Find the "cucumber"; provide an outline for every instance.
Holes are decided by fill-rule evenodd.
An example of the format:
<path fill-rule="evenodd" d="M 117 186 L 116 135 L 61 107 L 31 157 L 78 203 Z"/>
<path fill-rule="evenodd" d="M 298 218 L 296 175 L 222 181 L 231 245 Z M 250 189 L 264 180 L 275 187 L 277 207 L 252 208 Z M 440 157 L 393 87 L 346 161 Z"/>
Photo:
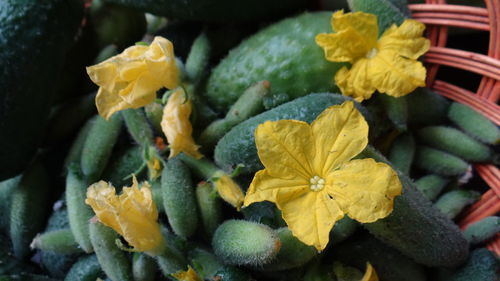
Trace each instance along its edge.
<path fill-rule="evenodd" d="M 193 266 L 197 273 L 204 279 L 211 280 L 212 278 L 223 265 L 220 262 L 215 255 L 208 251 L 200 248 L 195 248 L 189 252 L 189 258 Z"/>
<path fill-rule="evenodd" d="M 94 255 L 90 255 L 88 256 L 84 256 L 79 259 L 71 268 L 65 277 L 64 281 L 95 281 L 98 277 L 102 277 L 103 273 L 100 265 L 96 256 Z"/>
<path fill-rule="evenodd" d="M 130 179 L 126 179 L 132 174 L 139 171 L 140 168 L 143 164 L 143 158 L 142 151 L 141 147 L 137 146 L 133 146 L 123 150 L 119 150 L 112 156 L 109 164 L 106 168 L 103 174 L 102 178 L 107 181 L 111 182 L 115 187 L 120 187 L 129 184 Z M 139 177 L 141 173 L 135 175 Z"/>
<path fill-rule="evenodd" d="M 19 273 L 21 274 L 9 275 L 4 275 L 0 276 L 0 281 L 18 281 L 16 280 L 23 281 L 59 281 L 61 280 L 51 278 L 47 276 L 42 275 L 23 273 Z"/>
<path fill-rule="evenodd" d="M 359 12 L 357 11 L 374 14 L 377 16 L 379 36 L 383 34 L 383 32 L 393 24 L 401 25 L 405 19 L 405 16 L 399 8 L 395 6 L 392 0 L 348 0 L 349 8 L 354 12 Z"/>
<path fill-rule="evenodd" d="M 332 105 L 339 104 L 352 99 L 336 94 L 332 94 L 325 93 L 321 94 L 311 94 L 284 104 L 255 116 L 243 122 L 236 126 L 223 137 L 218 143 L 215 149 L 214 158 L 217 165 L 227 170 L 231 170 L 239 164 L 243 164 L 245 166 L 241 169 L 241 173 L 246 174 L 252 173 L 263 168 L 258 157 L 255 143 L 254 132 L 257 126 L 262 123 L 269 120 L 274 121 L 284 119 L 293 119 L 308 122 L 312 122 L 323 110 Z M 367 110 L 359 110 L 365 115 Z M 356 108 L 360 109 L 358 103 Z"/>
<path fill-rule="evenodd" d="M 333 228 L 330 233 L 330 238 L 332 245 L 338 244 L 339 243 L 345 240 L 351 236 L 358 228 L 359 224 L 358 222 L 352 219 L 347 216 L 344 216 L 343 218 L 336 222 Z"/>
<path fill-rule="evenodd" d="M 379 220 L 373 223 L 364 224 L 365 228 L 380 240 L 421 264 L 429 266 L 444 266 L 449 267 L 461 264 L 467 257 L 469 248 L 469 244 L 455 223 L 445 216 L 438 210 L 432 206 L 430 201 L 420 192 L 417 189 L 409 178 L 400 173 L 398 175 L 403 186 L 403 191 L 401 195 L 395 198 L 393 211 L 388 217 Z M 379 162 L 383 162 L 388 163 L 388 161 L 375 150 L 371 147 L 367 147 L 362 153 L 362 156 L 372 158 Z"/>
<path fill-rule="evenodd" d="M 178 19 L 187 20 L 217 22 L 243 22 L 263 20 L 282 16 L 306 7 L 307 1 L 303 0 L 295 0 L 287 1 L 286 5 L 282 5 L 282 2 L 277 0 L 243 0 L 239 1 L 223 0 L 214 1 L 212 0 L 106 0 L 106 2 L 115 3 L 136 9 L 153 14 Z"/>
<path fill-rule="evenodd" d="M 468 190 L 456 190 L 445 193 L 433 204 L 438 209 L 444 214 L 451 219 L 455 218 L 465 207 L 477 201 L 482 196 L 479 192 Z"/>
<path fill-rule="evenodd" d="M 83 252 L 76 241 L 70 229 L 62 229 L 58 230 L 51 231 L 41 234 L 37 235 L 33 241 L 30 245 L 32 249 L 39 249 L 43 251 L 49 251 L 54 252 L 60 254 L 79 254 Z"/>
<path fill-rule="evenodd" d="M 490 144 L 498 144 L 500 141 L 500 129 L 493 123 L 485 117 L 478 112 L 467 106 L 459 103 L 453 102 L 449 108 L 448 114 L 448 118 L 465 132 L 483 142 Z"/>
<path fill-rule="evenodd" d="M 154 145 L 154 134 L 152 129 L 148 121 L 142 108 L 137 109 L 128 109 L 121 111 L 126 127 L 129 133 L 137 144 L 141 146 Z"/>
<path fill-rule="evenodd" d="M 431 175 L 424 176 L 415 181 L 416 187 L 423 193 L 425 197 L 432 201 L 436 199 L 444 188 L 445 188 L 449 181 L 449 179 L 433 174 L 429 174 Z"/>
<path fill-rule="evenodd" d="M 157 270 L 157 265 L 154 258 L 150 257 L 143 253 L 134 253 L 132 266 L 133 272 L 133 277 L 134 281 L 154 281 Z"/>
<path fill-rule="evenodd" d="M 317 260 L 308 265 L 305 272 L 303 277 L 303 281 L 336 281 L 336 279 L 333 272 L 326 266 L 322 264 Z"/>
<path fill-rule="evenodd" d="M 23 171 L 28 165 L 42 139 L 49 114 L 52 98 L 55 94 L 59 73 L 62 68 L 65 55 L 70 48 L 83 16 L 83 0 L 48 0 L 41 2 L 37 0 L 5 0 L 0 2 L 0 49 L 3 50 L 0 55 L 0 64 L 4 66 L 0 71 L 0 87 L 3 91 L 0 95 L 0 159 L 0 181 L 13 177 Z"/>
<path fill-rule="evenodd" d="M 459 176 L 465 174 L 469 168 L 469 164 L 460 158 L 445 152 L 439 150 L 424 146 L 418 146 L 415 161 L 415 166 L 423 170 L 445 176 Z"/>
<path fill-rule="evenodd" d="M 162 172 L 161 181 L 161 186 L 163 197 L 163 206 L 170 224 L 174 233 L 182 237 L 187 238 L 195 233 L 198 223 L 198 219 L 196 197 L 193 183 L 191 179 L 191 174 L 187 166 L 182 161 L 177 158 L 173 158 L 167 162 Z"/>
<path fill-rule="evenodd" d="M 418 130 L 417 135 L 421 142 L 432 147 L 445 151 L 462 158 L 467 161 L 476 162 L 481 162 L 492 161 L 493 153 L 489 147 L 477 141 L 465 134 L 455 128 L 440 126 L 430 126 Z"/>
<path fill-rule="evenodd" d="M 83 148 L 87 135 L 91 128 L 94 121 L 95 117 L 94 118 L 87 120 L 87 121 L 82 127 L 74 139 L 72 144 L 68 152 L 64 161 L 64 166 L 66 169 L 74 162 L 79 164 L 81 160 L 81 156 Z"/>
<path fill-rule="evenodd" d="M 189 79 L 192 83 L 198 83 L 203 76 L 206 71 L 209 61 L 211 53 L 211 49 L 210 42 L 206 34 L 203 32 L 196 38 L 192 45 L 188 56 L 185 64 L 186 74 Z"/>
<path fill-rule="evenodd" d="M 220 198 L 216 195 L 216 191 L 212 184 L 207 182 L 202 182 L 197 185 L 196 190 L 196 197 L 198 206 L 200 213 L 200 218 L 202 223 L 204 234 L 210 238 L 212 237 L 215 231 L 222 220 L 222 202 Z"/>
<path fill-rule="evenodd" d="M 5 232 L 3 231 L 8 231 L 10 216 L 10 204 L 12 191 L 16 188 L 22 176 L 18 176 L 13 178 L 5 180 L 0 183 L 0 233 Z"/>
<path fill-rule="evenodd" d="M 494 281 L 498 280 L 498 273 L 500 269 L 500 261 L 496 255 L 488 250 L 484 248 L 480 248 L 473 251 L 470 256 L 466 264 L 455 272 L 447 281 Z"/>
<path fill-rule="evenodd" d="M 483 242 L 491 238 L 500 232 L 500 217 L 496 216 L 492 216 L 481 219 L 481 220 L 470 225 L 464 230 L 464 234 L 471 244 L 478 244 Z"/>
<path fill-rule="evenodd" d="M 447 122 L 447 114 L 450 103 L 447 99 L 427 88 L 417 88 L 414 92 L 406 96 L 408 104 L 408 121 L 410 124 L 421 125 L 435 125 Z"/>
<path fill-rule="evenodd" d="M 398 131 L 403 132 L 407 131 L 408 108 L 408 104 L 405 96 L 399 97 L 394 97 L 384 94 L 376 95 L 376 98 L 380 100 L 386 114 L 389 119 L 393 124 Z"/>
<path fill-rule="evenodd" d="M 291 97 L 296 98 L 314 92 L 323 92 L 337 89 L 333 78 L 336 72 L 346 64 L 330 62 L 325 59 L 323 50 L 316 44 L 314 38 L 318 33 L 332 33 L 330 22 L 332 16 L 331 12 L 317 12 L 315 13 L 305 13 L 293 18 L 285 19 L 262 30 L 245 40 L 215 67 L 207 83 L 206 95 L 208 99 L 216 109 L 227 109 L 250 86 L 260 81 L 265 80 L 269 81 L 272 87 L 270 95 L 285 93 Z"/>
<path fill-rule="evenodd" d="M 400 135 L 396 138 L 391 147 L 388 158 L 391 163 L 402 172 L 407 175 L 409 175 L 411 167 L 415 153 L 416 146 L 415 141 L 412 135 L 408 133 Z"/>
<path fill-rule="evenodd" d="M 29 167 L 22 176 L 18 185 L 12 192 L 11 198 L 10 215 L 10 224 L 9 231 L 15 257 L 20 259 L 24 258 L 30 253 L 30 249 L 29 245 L 37 233 L 41 231 L 46 221 L 46 215 L 49 208 L 49 194 L 51 186 L 45 169 L 40 161 L 36 161 Z"/>

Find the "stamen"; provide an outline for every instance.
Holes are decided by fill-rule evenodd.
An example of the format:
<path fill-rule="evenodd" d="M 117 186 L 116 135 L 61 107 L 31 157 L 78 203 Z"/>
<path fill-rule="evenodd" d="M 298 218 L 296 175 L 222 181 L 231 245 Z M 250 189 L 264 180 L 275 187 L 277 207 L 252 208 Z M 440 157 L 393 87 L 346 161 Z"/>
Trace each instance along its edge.
<path fill-rule="evenodd" d="M 366 54 L 366 58 L 370 59 L 377 55 L 378 51 L 378 49 L 374 48 L 373 48 Z"/>
<path fill-rule="evenodd" d="M 310 178 L 310 189 L 314 191 L 319 191 L 323 189 L 325 184 L 325 180 L 322 178 L 318 176 L 313 176 L 315 177 Z"/>

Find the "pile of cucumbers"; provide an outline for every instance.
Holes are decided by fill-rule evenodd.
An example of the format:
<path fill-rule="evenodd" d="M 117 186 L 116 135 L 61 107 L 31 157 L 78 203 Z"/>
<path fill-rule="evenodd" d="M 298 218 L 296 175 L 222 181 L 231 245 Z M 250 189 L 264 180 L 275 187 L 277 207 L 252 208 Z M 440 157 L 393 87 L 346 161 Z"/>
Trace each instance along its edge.
<path fill-rule="evenodd" d="M 369 262 L 381 281 L 497 281 L 500 262 L 496 254 L 485 248 L 486 242 L 500 232 L 500 218 L 492 215 L 461 230 L 456 223 L 466 207 L 479 200 L 487 186 L 474 174 L 473 164 L 499 164 L 500 128 L 472 108 L 449 100 L 424 87 L 398 99 L 376 93 L 371 100 L 355 104 L 370 126 L 369 145 L 357 158 L 370 158 L 390 164 L 397 172 L 404 190 L 395 200 L 392 215 L 373 223 L 361 224 L 346 217 L 336 223 L 331 232 L 329 246 L 322 253 L 294 238 L 274 203 L 262 202 L 237 210 L 219 197 L 212 183 L 214 172 L 225 171 L 246 191 L 256 171 L 264 168 L 258 158 L 254 135 L 255 128 L 266 121 L 288 119 L 312 122 L 324 109 L 353 99 L 340 94 L 333 77 L 344 64 L 325 61 L 323 51 L 313 40 L 318 33 L 331 33 L 331 11 L 317 11 L 317 5 L 304 0 L 282 1 L 146 0 L 47 0 L 0 0 L 0 63 L 0 133 L 0 281 L 18 280 L 113 281 L 196 280 L 175 278 L 172 274 L 192 268 L 203 281 L 295 280 L 360 281 Z M 86 75 L 84 67 L 103 61 L 139 41 L 148 41 L 159 34 L 173 42 L 183 80 L 193 104 L 193 136 L 205 157 L 201 162 L 182 154 L 170 160 L 160 124 L 164 102 L 170 92 L 159 90 L 157 101 L 143 108 L 122 110 L 107 120 L 97 115 L 94 101 L 97 88 Z M 163 234 L 168 244 L 169 257 L 154 258 L 144 253 L 130 251 L 116 232 L 100 223 L 91 223 L 95 214 L 85 201 L 88 186 L 102 179 L 118 188 L 131 185 L 132 175 L 151 184 Z M 350 9 L 376 14 L 381 31 L 393 24 L 400 24 L 409 16 L 406 0 L 348 0 Z M 148 169 L 148 161 L 159 156 L 165 163 L 157 176 Z M 347 7 L 347 2 L 330 0 L 328 7 Z"/>

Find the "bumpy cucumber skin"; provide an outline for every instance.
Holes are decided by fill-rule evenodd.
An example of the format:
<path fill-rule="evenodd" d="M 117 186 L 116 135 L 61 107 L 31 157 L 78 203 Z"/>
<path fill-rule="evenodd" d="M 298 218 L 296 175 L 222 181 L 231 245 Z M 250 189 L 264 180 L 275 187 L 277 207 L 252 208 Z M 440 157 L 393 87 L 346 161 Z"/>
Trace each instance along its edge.
<path fill-rule="evenodd" d="M 407 98 L 409 114 L 408 118 L 409 124 L 426 125 L 435 125 L 444 123 L 448 120 L 446 114 L 451 103 L 445 98 L 427 88 L 418 88 L 412 93 L 406 96 Z"/>
<path fill-rule="evenodd" d="M 243 122 L 236 126 L 223 137 L 218 143 L 215 149 L 214 156 L 216 164 L 224 169 L 230 170 L 240 163 L 245 166 L 241 169 L 241 173 L 246 174 L 255 172 L 263 168 L 258 157 L 255 143 L 254 132 L 257 126 L 262 123 L 269 120 L 274 121 L 284 119 L 292 119 L 304 121 L 310 123 L 325 109 L 331 105 L 340 104 L 350 99 L 341 95 L 322 93 L 324 94 L 313 94 L 297 99 L 255 116 Z M 367 111 L 361 110 L 362 114 Z M 357 106 L 358 110 L 361 107 Z"/>
<path fill-rule="evenodd" d="M 211 238 L 218 226 L 222 220 L 222 202 L 220 198 L 214 193 L 214 188 L 211 183 L 206 182 L 204 183 L 200 183 L 196 188 L 196 196 L 198 207 L 200 211 L 200 218 L 203 226 L 204 234 Z"/>
<path fill-rule="evenodd" d="M 398 131 L 404 132 L 407 130 L 408 108 L 408 104 L 405 96 L 401 97 L 394 97 L 383 94 L 375 96 L 380 99 L 385 112 L 390 121 L 391 121 Z"/>
<path fill-rule="evenodd" d="M 367 234 L 362 235 L 358 235 L 336 247 L 334 253 L 334 257 L 345 263 L 361 268 L 365 268 L 367 261 L 371 263 L 375 269 L 380 279 L 386 281 L 427 281 L 424 267 L 416 263 L 396 250 L 386 245 L 372 236 Z"/>
<path fill-rule="evenodd" d="M 466 264 L 451 276 L 447 281 L 493 281 L 498 280 L 498 272 L 500 269 L 500 260 L 495 255 L 495 254 L 484 248 L 480 248 L 473 251 L 470 256 Z"/>
<path fill-rule="evenodd" d="M 490 216 L 470 225 L 464 230 L 464 234 L 471 244 L 476 244 L 481 243 L 492 237 L 497 234 L 500 230 L 500 217 L 496 216 Z"/>
<path fill-rule="evenodd" d="M 433 147 L 450 153 L 468 161 L 477 162 L 483 162 L 491 160 L 493 154 L 489 147 L 477 141 L 465 134 L 455 128 L 440 126 L 431 126 L 420 129 L 417 133 L 418 137 L 423 143 Z"/>
<path fill-rule="evenodd" d="M 132 266 L 133 270 L 133 277 L 134 281 L 154 281 L 155 277 L 158 267 L 154 258 L 150 257 L 143 253 L 134 253 Z"/>
<path fill-rule="evenodd" d="M 415 160 L 415 164 L 418 168 L 441 175 L 446 176 L 456 176 L 463 175 L 467 171 L 469 167 L 468 163 L 457 157 L 448 153 L 435 149 L 428 147 L 422 146 L 418 146 Z"/>
<path fill-rule="evenodd" d="M 63 281 L 94 281 L 103 274 L 99 263 L 95 255 L 85 256 L 80 258 L 71 268 Z"/>
<path fill-rule="evenodd" d="M 490 144 L 498 144 L 500 140 L 500 129 L 496 125 L 476 111 L 469 107 L 465 105 L 458 103 L 452 103 L 449 109 L 448 114 L 448 118 L 454 123 L 467 133 L 481 141 Z"/>
<path fill-rule="evenodd" d="M 188 237 L 195 233 L 198 223 L 198 219 L 196 197 L 193 183 L 191 179 L 191 174 L 187 166 L 180 160 L 175 158 L 174 158 L 168 161 L 163 169 L 161 179 L 161 186 L 163 197 L 163 205 L 170 224 L 174 233 L 182 237 Z"/>
<path fill-rule="evenodd" d="M 44 251 L 48 251 L 55 252 L 59 254 L 77 254 L 82 253 L 82 249 L 80 248 L 73 235 L 70 229 L 62 229 L 58 230 L 50 231 L 37 235 L 33 241 L 30 247 Z"/>
<path fill-rule="evenodd" d="M 388 158 L 392 164 L 402 172 L 408 176 L 412 165 L 416 147 L 414 137 L 408 133 L 398 136 L 392 145 Z"/>
<path fill-rule="evenodd" d="M 200 248 L 195 248 L 189 252 L 189 259 L 193 265 L 193 266 L 197 273 L 199 273 L 202 278 L 207 280 L 211 280 L 212 278 L 223 265 L 220 262 L 215 255 L 208 251 Z"/>
<path fill-rule="evenodd" d="M 142 108 L 137 109 L 128 109 L 121 112 L 127 129 L 128 129 L 129 133 L 132 137 L 136 143 L 142 146 L 147 145 L 154 145 L 154 134 L 152 129 L 148 121 Z"/>
<path fill-rule="evenodd" d="M 428 199 L 432 201 L 436 199 L 447 184 L 450 181 L 446 178 L 433 174 L 429 174 L 431 175 L 424 176 L 415 181 L 416 186 Z"/>
<path fill-rule="evenodd" d="M 73 39 L 83 15 L 83 1 L 77 0 L 49 0 L 45 1 L 29 0 L 5 0 L 0 2 L 0 65 L 5 66 L 0 69 L 0 87 L 3 91 L 0 95 L 0 162 L 0 181 L 9 178 L 21 172 L 28 164 L 41 140 L 45 127 L 53 97 L 56 89 L 58 76 L 66 53 L 72 44 Z"/>
<path fill-rule="evenodd" d="M 395 198 L 393 212 L 387 217 L 370 224 L 363 224 L 367 229 L 380 240 L 395 248 L 407 256 L 412 258 L 417 262 L 429 266 L 440 266 L 451 267 L 461 264 L 467 257 L 469 248 L 469 244 L 457 226 L 450 219 L 446 217 L 438 210 L 432 206 L 430 201 L 423 196 L 416 188 L 409 178 L 400 173 L 398 175 L 403 185 L 403 191 L 401 195 Z M 376 161 L 388 163 L 386 159 L 377 152 L 370 146 L 361 154 L 365 157 L 374 158 Z"/>
<path fill-rule="evenodd" d="M 444 194 L 435 202 L 434 206 L 438 209 L 444 214 L 451 219 L 455 218 L 466 206 L 471 204 L 478 200 L 481 195 L 479 192 L 468 190 L 454 190 Z"/>
<path fill-rule="evenodd" d="M 267 19 L 286 14 L 306 7 L 307 1 L 303 0 L 295 0 L 287 1 L 285 6 L 281 1 L 273 0 L 243 0 L 239 1 L 223 0 L 214 1 L 212 0 L 119 0 L 106 0 L 106 2 L 115 3 L 134 8 L 157 15 L 165 16 L 171 18 L 201 21 L 219 22 L 232 21 L 241 22 L 261 20 Z"/>
<path fill-rule="evenodd" d="M 12 190 L 10 212 L 10 235 L 13 245 L 14 255 L 18 258 L 22 259 L 28 255 L 30 251 L 29 245 L 35 236 L 43 227 L 49 207 L 48 197 L 50 188 L 49 180 L 45 170 L 41 163 L 37 161 L 30 166 L 23 175 L 17 187 Z"/>
<path fill-rule="evenodd" d="M 371 0 L 348 0 L 349 8 L 354 12 L 360 11 L 377 15 L 378 24 L 379 32 L 379 36 L 389 27 L 393 24 L 399 25 L 404 21 L 405 17 L 403 13 L 399 8 L 395 6 L 392 0 L 379 0 L 375 1 Z"/>
<path fill-rule="evenodd" d="M 325 59 L 323 50 L 315 42 L 315 36 L 320 33 L 332 33 L 330 22 L 331 12 L 319 12 L 317 13 L 306 13 L 296 17 L 283 20 L 266 28 L 244 41 L 230 52 L 214 69 L 208 81 L 206 95 L 214 107 L 218 109 L 227 109 L 250 86 L 265 79 L 271 83 L 271 95 L 285 93 L 293 98 L 299 97 L 314 92 L 322 92 L 335 90 L 334 77 L 337 70 L 345 64 L 330 62 Z"/>

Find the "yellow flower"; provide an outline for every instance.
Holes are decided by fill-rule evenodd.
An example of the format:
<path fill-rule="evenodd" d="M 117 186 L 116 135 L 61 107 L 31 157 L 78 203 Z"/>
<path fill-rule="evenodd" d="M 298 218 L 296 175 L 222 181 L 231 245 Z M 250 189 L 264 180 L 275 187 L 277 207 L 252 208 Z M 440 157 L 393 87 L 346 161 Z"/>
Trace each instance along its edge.
<path fill-rule="evenodd" d="M 367 268 L 365 273 L 361 281 L 377 281 L 379 280 L 375 270 L 374 269 L 370 263 L 367 263 Z"/>
<path fill-rule="evenodd" d="M 181 152 L 198 159 L 203 156 L 199 151 L 198 153 L 199 146 L 195 144 L 192 135 L 192 126 L 189 119 L 192 109 L 192 104 L 182 89 L 177 89 L 171 94 L 163 111 L 161 126 L 169 144 L 170 150 L 169 158 L 172 158 Z"/>
<path fill-rule="evenodd" d="M 389 215 L 392 211 L 394 197 L 400 194 L 402 187 L 396 172 L 387 164 L 376 162 L 372 159 L 361 159 L 351 160 L 366 147 L 368 140 L 368 125 L 361 114 L 355 108 L 353 102 L 345 102 L 344 104 L 330 107 L 321 113 L 311 125 L 301 121 L 291 120 L 268 121 L 258 126 L 255 133 L 255 138 L 259 157 L 265 168 L 256 173 L 245 198 L 244 205 L 266 200 L 276 203 L 294 236 L 306 244 L 315 246 L 319 250 L 324 249 L 329 241 L 329 233 L 335 223 L 346 214 L 353 219 L 363 223 L 373 222 Z"/>
<path fill-rule="evenodd" d="M 90 186 L 87 191 L 86 204 L 90 205 L 96 214 L 100 222 L 110 227 L 123 236 L 128 243 L 137 251 L 145 252 L 158 253 L 162 250 L 165 242 L 160 230 L 160 227 L 157 221 L 158 217 L 158 212 L 152 197 L 152 192 L 148 182 L 144 183 L 140 189 L 134 176 L 132 187 L 124 187 L 121 195 L 117 196 L 115 189 L 111 184 L 101 181 Z"/>
<path fill-rule="evenodd" d="M 426 70 L 417 59 L 429 49 L 430 41 L 422 37 L 426 25 L 411 19 L 405 20 L 401 26 L 393 25 L 385 31 L 377 42 L 378 28 L 377 19 L 375 15 L 359 12 L 345 14 L 341 10 L 332 15 L 332 28 L 337 33 L 329 34 L 320 34 L 316 36 L 316 43 L 324 49 L 326 59 L 335 62 L 348 62 L 352 64 L 351 68 L 344 67 L 337 72 L 335 76 L 336 83 L 344 95 L 351 96 L 358 101 L 369 99 L 375 90 L 396 97 L 403 96 L 411 92 L 416 88 L 425 86 Z"/>
<path fill-rule="evenodd" d="M 194 270 L 188 264 L 188 270 L 186 271 L 180 271 L 174 274 L 172 274 L 173 277 L 180 281 L 202 281 L 202 280 Z"/>
<path fill-rule="evenodd" d="M 218 193 L 222 199 L 230 204 L 238 210 L 240 210 L 240 208 L 243 204 L 244 199 L 244 195 L 241 189 L 237 183 L 226 174 L 222 171 L 217 171 L 214 175 L 215 181 L 214 179 L 213 183 Z"/>
<path fill-rule="evenodd" d="M 172 89 L 178 86 L 178 71 L 175 60 L 172 43 L 167 39 L 160 37 L 155 37 L 150 46 L 137 45 L 128 48 L 118 55 L 110 58 L 94 66 L 87 67 L 87 72 L 93 82 L 100 87 L 96 97 L 96 104 L 99 114 L 107 119 L 115 112 L 129 108 L 138 108 L 146 105 L 154 101 L 156 97 L 156 91 L 163 87 Z"/>

